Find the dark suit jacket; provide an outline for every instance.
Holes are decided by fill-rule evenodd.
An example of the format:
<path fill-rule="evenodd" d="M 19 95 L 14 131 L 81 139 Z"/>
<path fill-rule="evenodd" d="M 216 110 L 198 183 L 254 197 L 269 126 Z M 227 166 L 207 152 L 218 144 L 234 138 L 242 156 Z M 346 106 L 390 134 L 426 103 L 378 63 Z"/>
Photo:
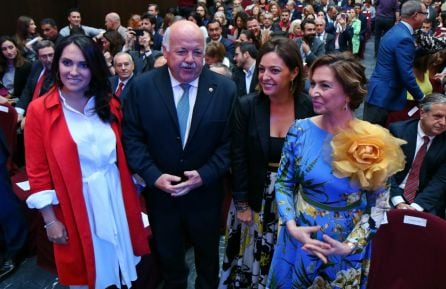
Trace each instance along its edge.
<path fill-rule="evenodd" d="M 416 195 L 414 202 L 421 206 L 426 211 L 440 216 L 444 216 L 445 204 L 446 182 L 446 134 L 437 135 L 431 144 L 420 169 L 419 189 Z M 403 196 L 403 190 L 398 187 L 407 175 L 409 171 L 415 156 L 418 120 L 410 120 L 401 122 L 392 123 L 389 128 L 392 134 L 397 137 L 406 140 L 407 144 L 401 146 L 406 157 L 406 164 L 404 170 L 391 177 L 391 187 L 390 194 L 391 198 L 395 196 Z"/>
<path fill-rule="evenodd" d="M 133 74 L 124 87 L 119 97 L 119 98 L 121 102 L 121 106 L 122 106 L 127 96 L 129 89 L 130 86 L 132 82 L 135 77 Z M 114 75 L 114 76 L 109 77 L 109 81 L 112 89 L 113 94 L 115 92 L 118 86 L 119 82 L 119 77 L 118 75 Z"/>
<path fill-rule="evenodd" d="M 309 67 L 312 63 L 313 63 L 316 58 L 320 56 L 325 55 L 325 45 L 319 38 L 315 37 L 314 38 L 310 46 L 311 53 L 306 57 L 306 62 Z M 295 40 L 300 50 L 303 40 L 303 38 L 298 38 Z"/>
<path fill-rule="evenodd" d="M 27 61 L 25 61 L 24 65 L 23 65 L 15 70 L 14 80 L 13 87 L 14 85 L 14 90 L 13 97 L 17 97 L 18 98 L 21 96 L 23 88 L 25 87 L 27 80 L 31 70 L 31 63 Z M 0 74 L 0 80 L 2 79 L 4 74 Z"/>
<path fill-rule="evenodd" d="M 270 103 L 269 99 L 266 95 L 259 93 L 254 93 L 242 98 L 238 98 L 234 112 L 234 126 L 232 134 L 232 150 L 231 154 L 233 174 L 233 200 L 248 201 L 251 208 L 257 212 L 261 210 L 262 194 L 264 189 L 269 157 L 270 115 Z M 307 94 L 303 92 L 295 98 L 294 107 L 296 119 L 306 118 L 314 115 L 312 104 Z"/>
<path fill-rule="evenodd" d="M 220 41 L 224 46 L 226 51 L 225 55 L 232 63 L 233 61 L 233 60 L 235 52 L 235 47 L 233 41 L 227 38 L 223 37 L 222 37 Z M 209 38 L 207 38 L 207 43 L 208 43 L 212 40 Z"/>
<path fill-rule="evenodd" d="M 162 54 L 160 51 L 152 50 L 152 54 L 149 56 L 144 58 L 143 55 L 141 55 L 139 51 L 130 51 L 128 52 L 131 56 L 134 62 L 135 67 L 134 69 L 134 73 L 135 75 L 143 73 L 153 69 L 155 60 L 158 55 Z"/>
<path fill-rule="evenodd" d="M 162 45 L 163 36 L 162 36 L 157 32 L 155 32 L 152 36 L 152 43 L 151 48 L 152 50 L 161 51 Z"/>
<path fill-rule="evenodd" d="M 243 69 L 237 68 L 236 70 L 235 68 L 233 75 L 233 79 L 237 87 L 237 96 L 240 97 L 246 95 L 247 95 L 246 88 L 245 75 L 245 71 L 244 73 Z M 249 93 L 252 93 L 256 91 L 256 88 L 258 84 L 258 72 L 255 68 L 252 78 L 249 90 Z"/>
<path fill-rule="evenodd" d="M 414 96 L 415 100 L 420 100 L 424 95 L 417 83 L 413 70 L 413 63 L 415 51 L 415 45 L 411 34 L 408 28 L 404 24 L 400 22 L 388 31 L 381 39 L 375 68 L 368 85 L 368 94 L 366 98 L 366 102 L 390 111 L 400 111 L 405 107 L 407 98 L 407 90 Z"/>
<path fill-rule="evenodd" d="M 207 208 L 213 208 L 220 206 L 221 196 L 221 178 L 227 171 L 229 167 L 230 141 L 230 116 L 236 92 L 235 83 L 226 77 L 204 68 L 200 75 L 198 91 L 192 118 L 190 132 L 184 149 L 183 150 L 171 83 L 167 65 L 138 76 L 134 79 L 124 106 L 123 139 L 130 168 L 141 176 L 149 187 L 148 202 L 154 205 L 150 209 L 166 214 L 166 209 L 173 210 L 172 203 L 186 203 L 188 210 Z M 156 180 L 164 173 L 180 176 L 186 170 L 197 170 L 203 181 L 203 185 L 180 198 L 174 198 L 153 186 Z"/>
<path fill-rule="evenodd" d="M 325 53 L 327 54 L 335 51 L 335 37 L 333 34 L 325 32 L 324 34 L 324 38 L 323 42 L 325 46 Z"/>
<path fill-rule="evenodd" d="M 18 102 L 17 101 L 16 107 L 24 109 L 26 111 L 27 108 L 32 99 L 34 92 L 36 86 L 40 75 L 42 73 L 43 67 L 42 63 L 40 61 L 36 61 L 33 65 L 30 73 L 27 80 L 26 85 L 23 90 Z M 51 87 L 54 83 L 52 75 L 49 71 L 45 76 L 39 95 L 40 96 L 46 93 Z"/>

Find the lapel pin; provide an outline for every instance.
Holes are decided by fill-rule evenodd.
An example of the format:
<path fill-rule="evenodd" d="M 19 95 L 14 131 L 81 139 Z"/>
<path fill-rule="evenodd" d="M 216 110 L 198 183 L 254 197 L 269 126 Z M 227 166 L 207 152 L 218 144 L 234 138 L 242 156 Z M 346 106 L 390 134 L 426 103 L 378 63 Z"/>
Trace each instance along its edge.
<path fill-rule="evenodd" d="M 210 94 L 211 93 L 215 90 L 211 87 L 209 89 Z"/>

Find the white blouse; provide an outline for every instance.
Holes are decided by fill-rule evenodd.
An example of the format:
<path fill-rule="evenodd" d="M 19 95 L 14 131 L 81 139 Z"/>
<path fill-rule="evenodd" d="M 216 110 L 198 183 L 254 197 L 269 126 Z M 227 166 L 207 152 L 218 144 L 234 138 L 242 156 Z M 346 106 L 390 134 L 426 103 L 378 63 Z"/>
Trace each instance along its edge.
<path fill-rule="evenodd" d="M 109 123 L 102 122 L 94 110 L 95 98 L 91 97 L 85 107 L 82 114 L 68 105 L 60 92 L 64 116 L 70 133 L 77 146 L 81 167 L 84 199 L 86 204 L 93 242 L 96 273 L 96 288 L 105 288 L 114 284 L 121 289 L 121 283 L 131 289 L 131 281 L 137 280 L 136 264 L 140 261 L 140 257 L 134 256 L 130 236 L 122 194 L 120 176 L 116 163 L 117 159 L 116 152 L 116 140 L 115 135 Z M 31 195 L 27 200 L 28 207 L 39 209 L 51 204 L 59 204 L 55 190 L 47 190 Z"/>

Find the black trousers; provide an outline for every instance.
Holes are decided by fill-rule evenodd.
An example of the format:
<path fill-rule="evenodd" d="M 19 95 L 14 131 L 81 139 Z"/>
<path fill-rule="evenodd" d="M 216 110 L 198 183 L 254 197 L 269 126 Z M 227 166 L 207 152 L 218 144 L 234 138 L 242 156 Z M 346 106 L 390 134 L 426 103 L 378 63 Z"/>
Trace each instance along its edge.
<path fill-rule="evenodd" d="M 197 273 L 197 277 L 195 283 L 195 288 L 200 289 L 215 289 L 218 285 L 219 261 L 219 219 L 221 206 L 220 202 L 201 204 L 191 204 L 188 195 L 177 198 L 168 197 L 156 198 L 146 197 L 150 223 L 152 230 L 156 249 L 161 265 L 161 273 L 164 283 L 164 289 L 187 289 L 187 280 L 189 271 L 185 262 L 185 254 L 189 244 L 193 247 L 195 256 L 195 265 Z M 191 192 L 188 194 L 195 194 L 195 192 Z"/>
<path fill-rule="evenodd" d="M 380 42 L 381 37 L 389 30 L 393 27 L 395 23 L 395 19 L 394 17 L 390 17 L 376 16 L 375 23 L 375 57 L 377 56 L 379 48 Z"/>

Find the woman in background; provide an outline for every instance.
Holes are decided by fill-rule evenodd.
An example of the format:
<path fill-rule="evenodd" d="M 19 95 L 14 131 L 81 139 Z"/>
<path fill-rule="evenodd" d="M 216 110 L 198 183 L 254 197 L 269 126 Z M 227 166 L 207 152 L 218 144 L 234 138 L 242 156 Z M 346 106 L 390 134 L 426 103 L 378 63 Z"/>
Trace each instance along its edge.
<path fill-rule="evenodd" d="M 274 201 L 275 194 L 274 186 L 278 164 L 285 136 L 289 128 L 295 119 L 305 118 L 314 115 L 308 96 L 303 90 L 302 62 L 297 44 L 290 39 L 280 38 L 269 42 L 265 43 L 258 55 L 258 78 L 261 91 L 240 98 L 235 109 L 232 142 L 233 201 L 228 215 L 226 239 L 226 247 L 219 288 L 265 288 L 266 280 L 276 240 L 278 223 L 277 210 Z"/>
<path fill-rule="evenodd" d="M 19 48 L 14 39 L 8 36 L 0 37 L 0 46 L 1 50 L 0 57 L 0 81 L 1 95 L 9 99 L 10 102 L 15 102 L 21 95 L 31 70 L 31 63 L 23 57 Z"/>
<path fill-rule="evenodd" d="M 16 43 L 22 54 L 28 61 L 32 62 L 36 60 L 36 53 L 33 48 L 33 47 L 36 42 L 30 43 L 33 39 L 37 40 L 41 39 L 36 31 L 36 25 L 33 19 L 27 16 L 20 16 L 17 20 L 16 33 L 14 36 Z"/>
<path fill-rule="evenodd" d="M 26 166 L 31 189 L 27 201 L 28 207 L 39 209 L 43 217 L 48 240 L 53 243 L 57 269 L 60 282 L 73 288 L 96 288 L 101 289 L 113 286 L 120 288 L 124 285 L 130 288 L 137 275 L 135 267 L 140 260 L 140 256 L 149 252 L 147 237 L 143 227 L 139 202 L 126 162 L 120 136 L 120 123 L 122 117 L 118 101 L 112 97 L 105 60 L 101 51 L 89 37 L 75 35 L 62 40 L 56 49 L 52 67 L 57 85 L 43 97 L 37 99 L 31 103 L 28 109 L 25 128 Z"/>

